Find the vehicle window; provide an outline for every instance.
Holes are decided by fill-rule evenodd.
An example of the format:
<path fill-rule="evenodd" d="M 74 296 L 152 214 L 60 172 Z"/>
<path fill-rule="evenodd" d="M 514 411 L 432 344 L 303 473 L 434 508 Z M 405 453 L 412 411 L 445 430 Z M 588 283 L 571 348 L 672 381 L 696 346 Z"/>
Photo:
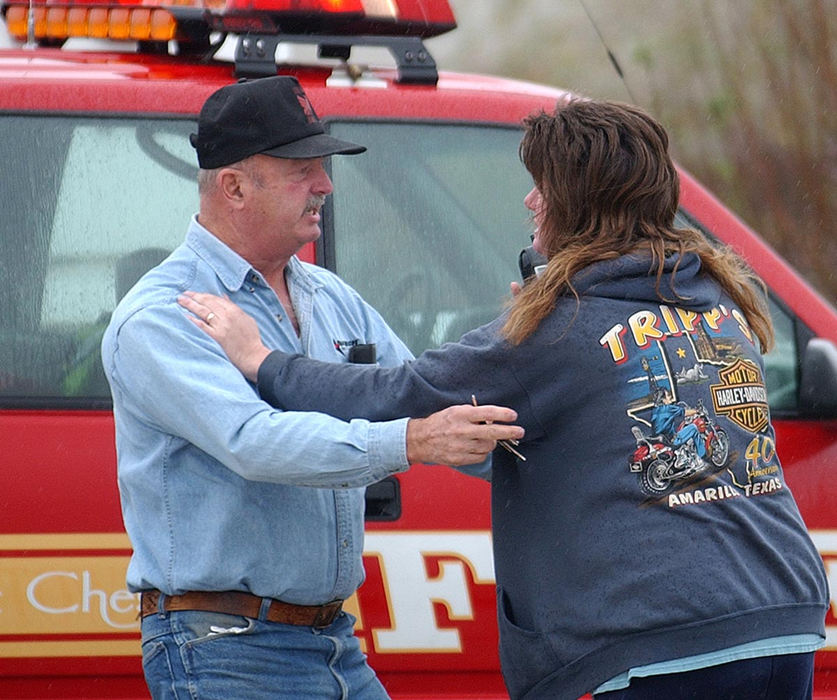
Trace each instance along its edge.
<path fill-rule="evenodd" d="M 28 400 L 109 399 L 110 394 L 101 369 L 99 344 L 103 330 L 117 301 L 144 271 L 163 259 L 183 238 L 188 218 L 197 210 L 196 169 L 188 135 L 195 125 L 186 121 L 0 115 L 0 158 L 7 167 L 0 188 L 5 213 L 0 246 L 0 401 Z"/>
<path fill-rule="evenodd" d="M 531 187 L 531 179 L 516 155 L 521 132 L 513 128 L 465 125 L 335 123 L 330 130 L 339 137 L 370 145 L 365 155 L 336 159 L 332 164 L 335 186 L 333 205 L 336 234 L 331 242 L 334 269 L 375 306 L 414 353 L 458 339 L 463 333 L 498 316 L 512 280 L 520 279 L 516 260 L 521 249 L 529 243 L 530 226 L 522 200 Z M 770 302 L 776 335 L 776 348 L 765 357 L 767 387 L 772 411 L 791 412 L 797 408 L 797 356 L 794 317 L 774 302 Z M 694 226 L 697 222 L 681 212 L 677 225 Z"/>
<path fill-rule="evenodd" d="M 798 378 L 799 356 L 794 317 L 771 298 L 770 303 L 770 311 L 774 326 L 775 342 L 774 348 L 764 356 L 765 370 L 770 409 L 775 413 L 794 412 L 798 409 Z"/>
<path fill-rule="evenodd" d="M 521 201 L 531 187 L 531 179 L 516 155 L 521 133 L 514 128 L 462 125 L 339 123 L 330 128 L 336 136 L 369 145 L 365 155 L 332 159 L 335 188 L 333 206 L 337 234 L 333 240 L 334 269 L 376 307 L 414 353 L 457 339 L 465 332 L 497 317 L 508 294 L 510 281 L 519 279 L 517 260 L 520 250 L 529 243 L 528 213 Z"/>
<path fill-rule="evenodd" d="M 182 241 L 188 219 L 197 209 L 196 169 L 188 135 L 195 127 L 187 120 L 0 115 L 0 156 L 8 166 L 0 187 L 5 209 L 0 248 L 0 402 L 6 405 L 36 401 L 48 405 L 90 405 L 90 400 L 107 401 L 110 394 L 100 365 L 99 343 L 113 307 L 141 274 L 164 258 Z M 328 238 L 334 269 L 375 305 L 415 353 L 459 338 L 463 333 L 496 317 L 508 295 L 508 282 L 518 279 L 517 256 L 529 240 L 530 223 L 522 201 L 532 182 L 516 155 L 521 132 L 513 127 L 366 122 L 331 124 L 331 130 L 340 137 L 371 145 L 366 155 L 333 159 L 334 194 L 331 213 L 340 235 Z M 791 411 L 796 409 L 797 359 L 794 318 L 777 304 L 771 305 L 777 336 L 776 348 L 765 359 L 772 410 Z"/>

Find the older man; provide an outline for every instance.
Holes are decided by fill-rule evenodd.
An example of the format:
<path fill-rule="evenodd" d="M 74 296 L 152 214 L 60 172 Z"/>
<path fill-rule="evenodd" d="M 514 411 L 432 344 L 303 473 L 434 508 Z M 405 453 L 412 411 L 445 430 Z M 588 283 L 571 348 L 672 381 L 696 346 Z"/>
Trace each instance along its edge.
<path fill-rule="evenodd" d="M 365 660 L 353 632 L 353 620 L 340 605 L 362 582 L 364 487 L 419 461 L 463 465 L 482 462 L 500 439 L 521 437 L 522 429 L 500 423 L 516 420 L 515 412 L 499 407 L 458 406 L 419 420 L 343 422 L 324 415 L 281 412 L 264 403 L 215 342 L 193 325 L 176 300 L 187 288 L 225 296 L 257 318 L 266 345 L 327 360 L 340 360 L 335 340 L 375 346 L 380 364 L 396 366 L 411 354 L 372 308 L 334 274 L 296 259 L 297 250 L 320 237 L 320 206 L 333 189 L 322 159 L 333 154 L 358 154 L 366 148 L 328 136 L 297 80 L 289 77 L 273 77 L 226 86 L 210 96 L 201 111 L 197 133 L 191 136 L 199 161 L 200 212 L 190 223 L 185 242 L 139 282 L 117 307 L 103 341 L 103 361 L 114 399 L 119 482 L 125 523 L 134 551 L 128 570 L 128 588 L 142 593 L 143 663 L 153 697 L 294 698 L 381 698 L 387 695 Z M 222 322 L 211 313 L 206 322 Z"/>

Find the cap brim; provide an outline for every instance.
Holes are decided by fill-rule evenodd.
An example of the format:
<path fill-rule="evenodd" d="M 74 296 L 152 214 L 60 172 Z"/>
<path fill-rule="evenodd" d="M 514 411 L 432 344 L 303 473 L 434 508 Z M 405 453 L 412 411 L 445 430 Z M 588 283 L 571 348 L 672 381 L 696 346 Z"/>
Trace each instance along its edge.
<path fill-rule="evenodd" d="M 299 159 L 323 157 L 338 154 L 359 154 L 367 151 L 366 147 L 350 142 L 338 139 L 325 134 L 315 134 L 296 141 L 259 152 L 265 155 L 291 159 Z"/>

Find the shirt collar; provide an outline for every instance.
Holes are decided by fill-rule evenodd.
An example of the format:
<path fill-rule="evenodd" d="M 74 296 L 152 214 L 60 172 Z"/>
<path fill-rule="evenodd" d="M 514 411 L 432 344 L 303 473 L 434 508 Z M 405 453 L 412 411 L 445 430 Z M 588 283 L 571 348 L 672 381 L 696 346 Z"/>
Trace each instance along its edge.
<path fill-rule="evenodd" d="M 191 220 L 186 236 L 186 245 L 192 249 L 196 254 L 210 266 L 227 289 L 232 292 L 239 290 L 252 269 L 251 265 L 244 259 L 199 223 L 196 214 Z"/>
<path fill-rule="evenodd" d="M 186 244 L 202 259 L 210 266 L 227 289 L 231 292 L 238 291 L 251 274 L 261 276 L 250 263 L 230 248 L 207 229 L 199 223 L 196 214 L 191 218 L 186 237 Z M 305 267 L 294 255 L 288 262 L 286 272 L 289 282 L 293 279 L 293 284 L 312 292 L 323 285 Z"/>
<path fill-rule="evenodd" d="M 309 293 L 313 293 L 317 289 L 323 286 L 323 283 L 315 277 L 295 255 L 289 261 L 286 270 L 288 282 L 303 289 Z"/>

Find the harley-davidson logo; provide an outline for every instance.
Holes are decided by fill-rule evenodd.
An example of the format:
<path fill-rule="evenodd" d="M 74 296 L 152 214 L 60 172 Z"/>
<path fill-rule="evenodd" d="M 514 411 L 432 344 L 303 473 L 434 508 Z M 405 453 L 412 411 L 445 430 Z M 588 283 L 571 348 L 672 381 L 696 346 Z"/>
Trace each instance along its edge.
<path fill-rule="evenodd" d="M 769 412 L 766 392 L 759 368 L 753 361 L 739 359 L 735 364 L 719 371 L 720 384 L 710 385 L 715 412 L 725 416 L 741 427 L 752 432 L 758 432 L 767 427 L 769 420 Z"/>

